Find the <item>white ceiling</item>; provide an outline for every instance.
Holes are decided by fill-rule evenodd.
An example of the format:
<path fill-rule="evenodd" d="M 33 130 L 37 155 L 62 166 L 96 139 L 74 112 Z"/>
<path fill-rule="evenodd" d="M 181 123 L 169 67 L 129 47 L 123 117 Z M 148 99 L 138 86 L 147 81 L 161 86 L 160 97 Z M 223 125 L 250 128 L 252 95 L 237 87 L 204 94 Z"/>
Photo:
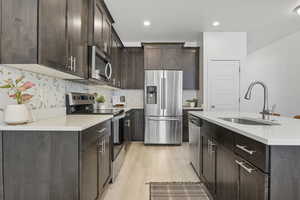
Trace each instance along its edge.
<path fill-rule="evenodd" d="M 151 41 L 180 41 L 197 42 L 200 37 L 200 32 L 213 31 L 240 31 L 248 33 L 248 50 L 251 52 L 268 44 L 280 38 L 300 30 L 300 17 L 292 12 L 295 7 L 300 4 L 300 0 L 205 0 L 105 0 L 107 5 L 113 16 L 116 22 L 114 26 L 124 42 Z M 149 28 L 143 26 L 143 20 L 150 20 L 152 24 Z M 221 26 L 215 28 L 211 25 L 214 20 L 220 21 Z"/>

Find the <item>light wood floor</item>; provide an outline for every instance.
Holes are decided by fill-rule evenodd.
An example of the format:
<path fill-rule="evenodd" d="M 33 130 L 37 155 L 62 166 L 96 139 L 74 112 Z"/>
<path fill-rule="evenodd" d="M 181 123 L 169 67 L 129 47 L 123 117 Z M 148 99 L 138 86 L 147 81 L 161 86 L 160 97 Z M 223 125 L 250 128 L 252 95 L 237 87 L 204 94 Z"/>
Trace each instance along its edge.
<path fill-rule="evenodd" d="M 146 183 L 153 182 L 195 182 L 199 181 L 198 177 L 194 173 L 189 161 L 188 143 L 181 146 L 146 146 L 142 143 L 132 143 L 128 152 L 127 153 L 124 164 L 118 177 L 115 183 L 110 186 L 103 200 L 149 200 L 149 185 Z"/>

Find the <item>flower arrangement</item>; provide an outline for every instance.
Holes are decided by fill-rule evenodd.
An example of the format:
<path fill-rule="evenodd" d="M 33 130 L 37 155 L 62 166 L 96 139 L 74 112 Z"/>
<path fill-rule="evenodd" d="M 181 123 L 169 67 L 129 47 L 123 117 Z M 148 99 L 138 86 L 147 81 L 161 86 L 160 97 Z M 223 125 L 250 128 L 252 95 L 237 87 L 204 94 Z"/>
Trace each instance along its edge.
<path fill-rule="evenodd" d="M 9 89 L 8 95 L 10 96 L 8 97 L 15 99 L 17 102 L 17 104 L 23 104 L 27 102 L 31 99 L 32 99 L 33 95 L 27 93 L 23 93 L 26 91 L 31 88 L 35 86 L 35 84 L 29 81 L 28 81 L 24 83 L 23 81 L 25 77 L 23 76 L 22 76 L 13 81 L 12 79 L 4 80 L 5 84 L 5 85 L 0 86 L 0 88 L 5 89 Z"/>

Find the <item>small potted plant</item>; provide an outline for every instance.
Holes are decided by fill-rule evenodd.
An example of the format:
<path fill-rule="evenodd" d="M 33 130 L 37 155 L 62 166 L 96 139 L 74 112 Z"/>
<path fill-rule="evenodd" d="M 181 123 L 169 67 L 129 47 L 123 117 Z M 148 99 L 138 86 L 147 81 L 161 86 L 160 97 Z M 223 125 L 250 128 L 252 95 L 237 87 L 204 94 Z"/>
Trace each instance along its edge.
<path fill-rule="evenodd" d="M 105 97 L 102 95 L 95 94 L 96 97 L 97 109 L 105 109 L 105 103 L 104 105 L 105 101 Z"/>
<path fill-rule="evenodd" d="M 8 89 L 8 96 L 16 101 L 17 104 L 11 105 L 7 105 L 4 111 L 4 122 L 10 125 L 15 125 L 24 124 L 28 122 L 30 118 L 30 114 L 28 109 L 25 104 L 26 103 L 31 99 L 32 99 L 33 95 L 24 92 L 31 88 L 35 86 L 35 84 L 29 81 L 28 81 L 24 83 L 23 81 L 25 77 L 23 76 L 22 76 L 13 81 L 12 79 L 4 80 L 5 84 L 1 86 L 0 87 L 0 88 L 4 89 Z"/>
<path fill-rule="evenodd" d="M 187 104 L 188 102 L 189 107 L 196 107 L 197 105 L 197 101 L 199 100 L 195 99 L 190 99 L 192 100 L 186 100 Z"/>

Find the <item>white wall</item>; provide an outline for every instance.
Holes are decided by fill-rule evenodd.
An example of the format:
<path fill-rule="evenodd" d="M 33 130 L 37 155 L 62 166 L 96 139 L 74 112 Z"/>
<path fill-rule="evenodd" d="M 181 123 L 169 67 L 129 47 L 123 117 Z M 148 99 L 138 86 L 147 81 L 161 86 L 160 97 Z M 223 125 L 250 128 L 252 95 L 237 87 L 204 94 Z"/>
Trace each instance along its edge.
<path fill-rule="evenodd" d="M 247 53 L 247 34 L 244 32 L 204 32 L 201 36 L 200 40 L 202 44 L 203 52 L 201 51 L 200 57 L 203 56 L 202 64 L 203 66 L 203 94 L 204 108 L 206 108 L 209 103 L 208 102 L 208 64 L 209 60 L 236 60 L 241 62 L 241 67 L 243 66 Z"/>
<path fill-rule="evenodd" d="M 260 80 L 265 82 L 269 88 L 270 105 L 275 104 L 278 106 L 276 112 L 288 116 L 300 115 L 300 32 L 291 35 L 273 43 L 263 48 L 248 55 L 245 66 L 242 70 L 241 75 L 242 94 L 244 94 L 251 81 L 256 80 Z M 263 100 L 263 91 L 258 85 L 253 92 L 253 97 L 251 101 L 242 100 L 241 107 L 241 111 L 254 112 L 258 112 L 262 110 Z"/>

